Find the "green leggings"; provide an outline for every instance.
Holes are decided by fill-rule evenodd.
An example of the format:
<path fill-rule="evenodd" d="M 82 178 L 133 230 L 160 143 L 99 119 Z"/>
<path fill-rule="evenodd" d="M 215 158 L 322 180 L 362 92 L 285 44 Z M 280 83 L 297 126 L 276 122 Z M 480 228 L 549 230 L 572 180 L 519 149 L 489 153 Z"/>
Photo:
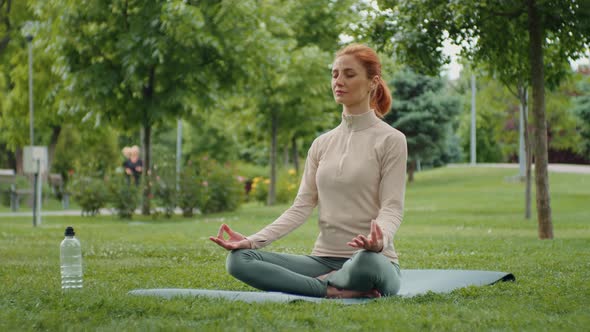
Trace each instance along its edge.
<path fill-rule="evenodd" d="M 384 296 L 396 295 L 400 287 L 400 266 L 391 262 L 382 254 L 363 250 L 356 252 L 351 258 L 325 257 L 276 253 L 268 252 L 252 249 L 233 250 L 227 257 L 226 268 L 232 276 L 255 288 L 266 291 L 274 291 L 316 297 L 326 297 L 328 285 L 348 290 L 365 291 L 376 289 Z M 315 278 L 335 270 L 338 270 L 325 280 Z"/>

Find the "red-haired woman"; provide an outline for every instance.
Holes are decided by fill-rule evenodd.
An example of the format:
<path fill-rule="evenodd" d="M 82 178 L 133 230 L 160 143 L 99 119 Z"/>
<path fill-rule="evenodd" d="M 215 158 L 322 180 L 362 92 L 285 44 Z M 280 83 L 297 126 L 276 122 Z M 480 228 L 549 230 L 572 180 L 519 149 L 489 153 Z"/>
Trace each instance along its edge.
<path fill-rule="evenodd" d="M 231 275 L 255 288 L 308 296 L 338 298 L 394 296 L 400 288 L 400 269 L 392 240 L 402 220 L 404 200 L 407 152 L 405 135 L 380 119 L 390 110 L 391 95 L 381 76 L 381 66 L 377 54 L 368 46 L 352 44 L 337 52 L 332 68 L 332 90 L 336 102 L 343 105 L 342 121 L 339 126 L 316 138 L 309 149 L 304 172 L 298 193 L 291 207 L 273 222 L 255 234 L 245 237 L 224 224 L 220 228 L 217 236 L 209 239 L 232 252 L 227 256 L 226 267 Z M 267 252 L 259 249 L 286 235 L 304 223 L 317 205 L 319 205 L 319 223 L 320 232 L 310 256 Z"/>

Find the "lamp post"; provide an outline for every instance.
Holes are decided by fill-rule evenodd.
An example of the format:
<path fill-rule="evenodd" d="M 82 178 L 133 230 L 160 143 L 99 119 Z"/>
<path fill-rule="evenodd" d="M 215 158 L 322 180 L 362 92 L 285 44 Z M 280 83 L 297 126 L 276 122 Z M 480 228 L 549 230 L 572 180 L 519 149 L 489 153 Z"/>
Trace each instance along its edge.
<path fill-rule="evenodd" d="M 34 117 L 33 94 L 33 78 L 32 73 L 33 61 L 32 44 L 33 36 L 28 34 L 25 38 L 27 42 L 28 46 L 28 66 L 29 76 L 28 74 L 29 82 L 29 111 L 30 119 L 29 123 L 30 135 L 30 146 L 34 146 Z"/>
<path fill-rule="evenodd" d="M 31 149 L 34 149 L 34 120 L 33 87 L 33 57 L 32 44 L 33 36 L 28 34 L 25 38 L 28 45 L 28 68 L 29 76 L 28 74 L 29 81 L 29 111 L 30 119 L 29 123 L 30 139 L 30 143 Z M 40 168 L 40 160 L 38 159 L 33 161 L 36 165 L 34 174 L 33 189 L 34 196 L 33 199 L 33 226 L 41 225 L 41 210 L 40 212 L 41 204 L 41 182 L 39 178 Z"/>
<path fill-rule="evenodd" d="M 475 166 L 476 162 L 476 123 L 476 79 L 474 73 L 471 76 L 471 120 L 470 155 L 470 164 Z"/>

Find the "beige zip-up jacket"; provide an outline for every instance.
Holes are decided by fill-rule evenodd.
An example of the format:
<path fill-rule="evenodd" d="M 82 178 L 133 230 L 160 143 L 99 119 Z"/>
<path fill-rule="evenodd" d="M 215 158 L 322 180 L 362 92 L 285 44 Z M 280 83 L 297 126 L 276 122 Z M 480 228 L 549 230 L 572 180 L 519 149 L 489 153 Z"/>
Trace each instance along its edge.
<path fill-rule="evenodd" d="M 291 207 L 273 222 L 255 234 L 247 237 L 254 249 L 261 248 L 286 235 L 305 222 L 312 213 L 315 206 L 319 205 L 319 227 L 320 231 L 311 254 L 316 256 L 339 257 L 349 257 L 358 250 L 346 244 L 359 234 L 369 235 L 371 221 L 376 220 L 384 235 L 384 248 L 382 253 L 393 262 L 399 262 L 393 243 L 393 238 L 402 221 L 406 178 L 407 146 L 404 134 L 384 122 L 372 110 L 360 115 L 342 115 L 342 123 L 332 130 L 316 138 L 309 149 L 304 171 L 298 193 Z"/>

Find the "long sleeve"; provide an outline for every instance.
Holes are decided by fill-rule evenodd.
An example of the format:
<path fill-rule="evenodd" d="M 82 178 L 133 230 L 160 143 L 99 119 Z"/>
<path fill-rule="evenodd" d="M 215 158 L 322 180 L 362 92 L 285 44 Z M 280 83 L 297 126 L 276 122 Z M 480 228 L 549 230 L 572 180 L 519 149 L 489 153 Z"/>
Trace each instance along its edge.
<path fill-rule="evenodd" d="M 286 235 L 304 223 L 312 213 L 318 201 L 318 193 L 316 183 L 316 174 L 319 163 L 318 148 L 317 138 L 309 149 L 298 193 L 291 207 L 285 211 L 282 215 L 273 222 L 255 234 L 247 237 L 251 244 L 251 247 L 255 249 L 261 248 Z"/>
<path fill-rule="evenodd" d="M 393 246 L 393 238 L 399 227 L 402 221 L 403 216 L 406 175 L 407 151 L 407 143 L 404 135 L 400 134 L 398 135 L 391 135 L 387 141 L 385 152 L 382 157 L 381 178 L 379 186 L 379 195 L 380 209 L 376 221 L 383 231 L 384 239 L 384 250 L 388 247 Z"/>

